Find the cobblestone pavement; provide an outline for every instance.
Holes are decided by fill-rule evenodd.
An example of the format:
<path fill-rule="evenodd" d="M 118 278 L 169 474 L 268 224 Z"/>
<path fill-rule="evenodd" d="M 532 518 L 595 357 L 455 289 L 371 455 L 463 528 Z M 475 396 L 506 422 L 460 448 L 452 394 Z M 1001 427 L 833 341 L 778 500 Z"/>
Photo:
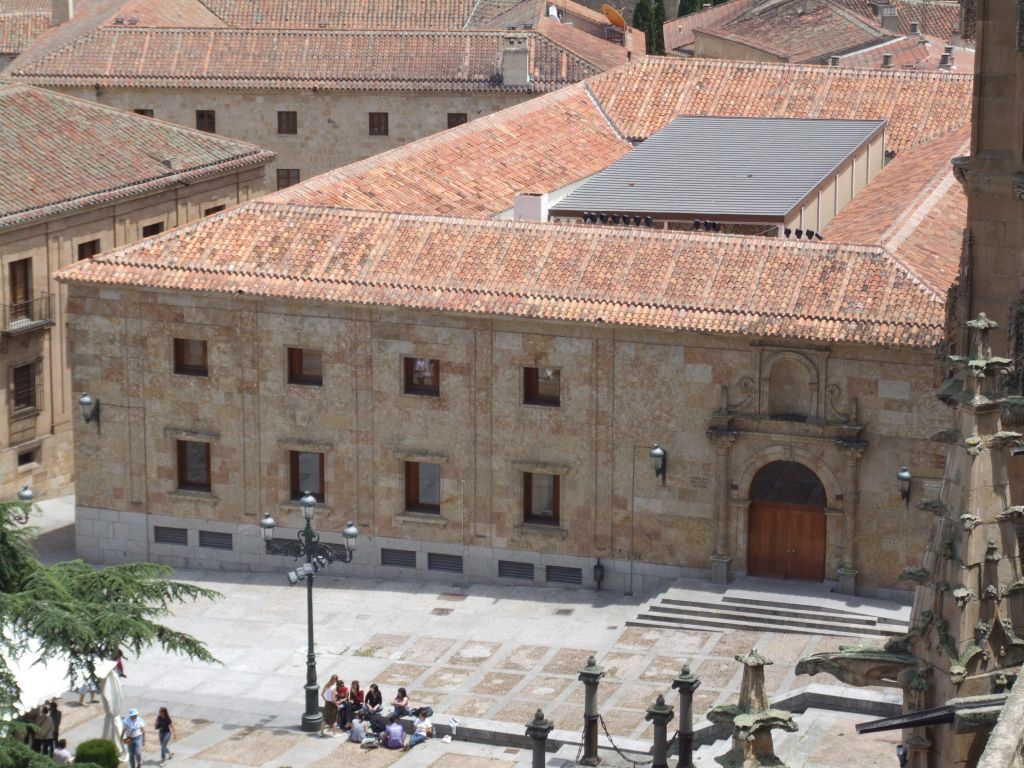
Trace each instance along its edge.
<path fill-rule="evenodd" d="M 646 596 L 487 585 L 467 587 L 418 581 L 373 583 L 334 576 L 318 579 L 315 588 L 315 626 L 320 684 L 333 672 L 366 686 L 376 681 L 388 701 L 399 685 L 407 687 L 414 704 L 431 704 L 442 723 L 452 715 L 484 727 L 490 722 L 520 729 L 540 706 L 558 729 L 577 731 L 582 723 L 583 689 L 576 676 L 591 654 L 607 669 L 599 690 L 600 709 L 611 735 L 624 741 L 652 738 L 644 710 L 661 692 L 671 704 L 678 700 L 669 686 L 685 662 L 701 680 L 694 707 L 698 719 L 712 705 L 737 700 L 742 667 L 732 657 L 755 648 L 776 663 L 767 669 L 768 691 L 775 697 L 812 682 L 792 673 L 799 656 L 851 643 L 851 639 L 759 632 L 718 633 L 625 627 Z M 137 706 L 150 723 L 158 706 L 167 706 L 176 720 L 180 736 L 172 766 L 276 768 L 356 763 L 372 768 L 400 760 L 402 765 L 483 766 L 530 760 L 528 751 L 436 741 L 405 754 L 380 750 L 361 754 L 355 745 L 303 734 L 295 728 L 303 707 L 306 655 L 305 589 L 288 587 L 282 575 L 182 571 L 177 577 L 221 591 L 223 599 L 180 606 L 169 623 L 206 641 L 221 665 L 205 665 L 152 650 L 126 661 L 125 706 Z M 869 718 L 810 710 L 798 718 L 803 729 L 780 740 L 793 768 L 827 768 L 849 764 L 849 749 L 858 749 L 858 766 L 892 765 L 896 736 L 857 737 L 852 724 Z M 100 705 L 79 707 L 74 696 L 65 708 L 64 732 L 74 742 L 100 729 Z M 52 512 L 42 546 L 54 558 L 69 539 L 60 523 L 67 510 Z M 703 763 L 728 748 L 722 741 L 701 751 Z M 551 766 L 573 755 L 552 756 Z"/>

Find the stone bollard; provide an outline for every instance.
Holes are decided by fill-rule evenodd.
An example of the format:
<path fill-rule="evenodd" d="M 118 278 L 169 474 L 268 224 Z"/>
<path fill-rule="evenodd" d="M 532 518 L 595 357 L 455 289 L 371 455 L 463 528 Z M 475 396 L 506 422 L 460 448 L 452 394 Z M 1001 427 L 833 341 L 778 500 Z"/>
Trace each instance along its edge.
<path fill-rule="evenodd" d="M 694 733 L 693 728 L 693 694 L 700 685 L 700 680 L 690 672 L 688 665 L 684 665 L 679 676 L 672 682 L 672 688 L 679 690 L 679 717 L 680 715 L 678 757 L 677 768 L 693 768 L 692 758 Z"/>
<path fill-rule="evenodd" d="M 549 734 L 553 727 L 553 723 L 545 719 L 542 710 L 538 708 L 533 721 L 526 725 L 526 733 L 533 741 L 532 768 L 544 768 L 546 757 L 546 742 Z"/>
<path fill-rule="evenodd" d="M 668 768 L 667 755 L 667 726 L 674 716 L 674 711 L 671 705 L 666 704 L 663 695 L 659 694 L 655 703 L 648 707 L 645 719 L 652 722 L 654 727 L 653 761 L 652 768 Z"/>
<path fill-rule="evenodd" d="M 600 679 L 604 674 L 604 668 L 596 663 L 595 657 L 590 656 L 586 667 L 580 671 L 578 679 L 584 683 L 585 689 L 583 755 L 580 761 L 581 765 L 596 766 L 601 762 L 598 754 L 598 729 L 597 690 Z"/>

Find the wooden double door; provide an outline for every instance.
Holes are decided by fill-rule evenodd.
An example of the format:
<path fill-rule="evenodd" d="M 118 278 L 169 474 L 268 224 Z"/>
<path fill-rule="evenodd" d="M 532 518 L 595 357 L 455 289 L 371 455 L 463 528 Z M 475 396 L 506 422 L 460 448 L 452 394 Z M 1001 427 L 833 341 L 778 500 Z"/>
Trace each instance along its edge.
<path fill-rule="evenodd" d="M 751 575 L 778 578 L 814 581 L 823 581 L 825 576 L 825 515 L 822 507 L 776 502 L 752 502 L 749 506 L 747 571 Z"/>

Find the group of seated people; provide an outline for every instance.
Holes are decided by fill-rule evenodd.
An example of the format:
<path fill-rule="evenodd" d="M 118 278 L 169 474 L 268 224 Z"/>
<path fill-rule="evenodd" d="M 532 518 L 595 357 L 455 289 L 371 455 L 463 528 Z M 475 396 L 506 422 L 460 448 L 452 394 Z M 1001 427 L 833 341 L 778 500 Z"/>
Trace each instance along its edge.
<path fill-rule="evenodd" d="M 324 707 L 324 717 L 320 732 L 320 736 L 335 737 L 339 728 L 349 732 L 349 740 L 366 745 L 379 745 L 391 749 L 410 749 L 433 735 L 433 728 L 430 718 L 432 711 L 429 707 L 412 708 L 405 687 L 400 687 L 389 708 L 385 711 L 381 692 L 376 684 L 371 684 L 365 693 L 361 688 L 359 682 L 354 679 L 349 687 L 335 674 L 330 678 L 321 691 Z M 413 731 L 407 740 L 399 718 L 414 714 Z"/>

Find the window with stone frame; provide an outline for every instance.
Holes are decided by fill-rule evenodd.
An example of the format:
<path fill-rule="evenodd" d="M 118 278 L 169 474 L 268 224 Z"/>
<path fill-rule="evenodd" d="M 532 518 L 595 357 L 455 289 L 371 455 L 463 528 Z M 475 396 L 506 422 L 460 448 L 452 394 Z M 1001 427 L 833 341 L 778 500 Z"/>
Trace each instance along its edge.
<path fill-rule="evenodd" d="M 300 451 L 289 451 L 290 475 L 290 496 L 292 500 L 300 500 L 308 491 L 319 503 L 324 503 L 326 498 L 325 489 L 325 458 L 324 453 Z"/>
<path fill-rule="evenodd" d="M 440 396 L 440 377 L 439 360 L 424 358 L 404 357 L 403 362 L 404 393 L 426 396 Z"/>
<path fill-rule="evenodd" d="M 278 125 L 277 130 L 278 134 L 282 134 L 293 135 L 297 134 L 297 111 L 277 111 L 277 119 Z"/>
<path fill-rule="evenodd" d="M 165 228 L 164 222 L 157 222 L 152 224 L 144 226 L 142 229 L 142 236 L 143 238 L 154 236 L 163 232 Z"/>
<path fill-rule="evenodd" d="M 216 133 L 216 115 L 214 110 L 195 110 L 196 124 L 196 128 L 199 130 L 212 133 Z"/>
<path fill-rule="evenodd" d="M 10 413 L 14 418 L 29 416 L 39 411 L 38 384 L 37 380 L 38 370 L 38 361 L 11 367 L 12 408 Z"/>
<path fill-rule="evenodd" d="M 449 129 L 468 123 L 468 117 L 467 113 L 450 113 L 447 114 L 447 125 Z"/>
<path fill-rule="evenodd" d="M 293 384 L 311 386 L 323 386 L 323 356 L 321 351 L 298 348 L 288 348 L 288 383 Z"/>
<path fill-rule="evenodd" d="M 93 257 L 100 252 L 101 242 L 99 238 L 87 241 L 77 244 L 77 259 L 80 260 Z"/>
<path fill-rule="evenodd" d="M 212 491 L 211 474 L 211 445 L 207 442 L 183 440 L 176 440 L 178 489 L 185 490 L 208 492 Z"/>
<path fill-rule="evenodd" d="M 173 342 L 174 354 L 174 370 L 176 374 L 196 376 L 208 376 L 208 355 L 207 344 L 206 340 L 175 338 Z"/>
<path fill-rule="evenodd" d="M 154 109 L 139 108 L 134 110 L 134 113 L 143 116 L 150 117 L 154 117 Z"/>
<path fill-rule="evenodd" d="M 300 169 L 290 168 L 278 168 L 276 172 L 277 182 L 277 189 L 280 190 L 300 183 Z"/>
<path fill-rule="evenodd" d="M 533 472 L 523 472 L 522 476 L 523 480 L 523 523 L 559 526 L 560 522 L 560 476 L 549 474 Z"/>
<path fill-rule="evenodd" d="M 525 404 L 555 407 L 560 406 L 560 370 L 551 368 L 525 367 L 524 372 L 524 381 L 523 396 Z"/>
<path fill-rule="evenodd" d="M 31 282 L 32 262 L 31 257 L 10 262 L 8 267 L 9 289 L 9 314 L 8 321 L 13 321 L 31 318 L 32 312 L 32 289 Z"/>
<path fill-rule="evenodd" d="M 369 131 L 369 135 L 374 136 L 385 136 L 389 135 L 388 112 L 368 112 Z"/>
<path fill-rule="evenodd" d="M 441 466 L 435 463 L 411 461 L 405 461 L 405 509 L 409 512 L 440 514 L 440 488 Z"/>

